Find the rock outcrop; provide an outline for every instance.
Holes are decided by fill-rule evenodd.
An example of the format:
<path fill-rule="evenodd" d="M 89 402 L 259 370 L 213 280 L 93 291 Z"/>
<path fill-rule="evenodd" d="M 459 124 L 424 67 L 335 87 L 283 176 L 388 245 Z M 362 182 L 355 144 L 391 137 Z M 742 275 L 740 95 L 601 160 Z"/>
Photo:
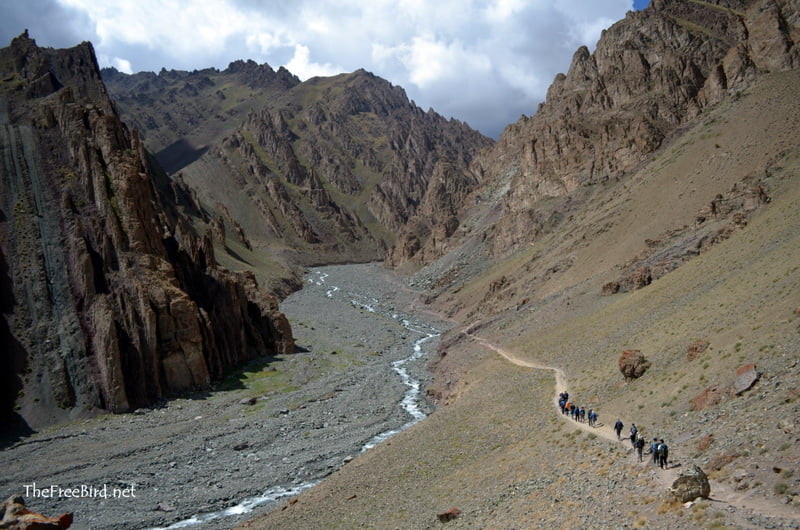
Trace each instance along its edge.
<path fill-rule="evenodd" d="M 692 361 L 694 360 L 707 350 L 710 345 L 710 340 L 704 338 L 694 340 L 688 347 L 687 350 L 687 360 Z"/>
<path fill-rule="evenodd" d="M 583 46 L 574 55 L 568 73 L 557 75 L 535 115 L 508 126 L 495 146 L 477 158 L 472 171 L 493 183 L 506 182 L 509 191 L 503 202 L 504 211 L 493 237 L 492 254 L 506 254 L 541 233 L 542 225 L 536 204 L 540 199 L 568 195 L 580 187 L 622 177 L 633 170 L 675 130 L 704 109 L 743 88 L 762 71 L 791 69 L 800 64 L 800 35 L 796 34 L 798 11 L 797 2 L 789 0 L 694 2 L 654 0 L 647 9 L 628 13 L 627 17 L 604 31 L 593 54 Z"/>
<path fill-rule="evenodd" d="M 771 199 L 767 193 L 766 185 L 762 180 L 751 177 L 739 183 L 725 193 L 717 194 L 711 202 L 696 213 L 694 224 L 674 228 L 653 239 L 644 240 L 642 251 L 622 265 L 624 272 L 619 280 L 610 282 L 602 287 L 602 294 L 607 295 L 631 291 L 643 288 L 672 271 L 729 238 L 738 231 L 747 226 L 749 219 L 763 206 L 770 203 Z"/>
<path fill-rule="evenodd" d="M 234 219 L 248 235 L 252 248 L 291 248 L 298 264 L 381 260 L 391 245 L 403 248 L 432 239 L 427 257 L 443 252 L 442 241 L 451 235 L 460 202 L 479 182 L 467 169 L 475 152 L 493 142 L 459 121 L 445 119 L 432 111 L 424 112 L 408 99 L 404 90 L 364 70 L 327 78 L 314 78 L 301 83 L 262 64 L 236 62 L 223 71 L 167 72 L 126 76 L 110 69 L 103 72 L 125 118 L 141 130 L 144 141 L 171 172 L 179 171 L 207 204 L 218 204 L 234 214 Z M 240 85 L 259 88 L 242 98 Z M 226 92 L 238 99 L 231 103 Z"/>
<path fill-rule="evenodd" d="M 24 33 L 0 52 L 3 70 L 1 131 L 3 173 L 0 183 L 0 242 L 4 295 L 1 349 L 8 355 L 7 390 L 0 408 L 6 420 L 16 412 L 32 426 L 98 409 L 125 412 L 178 392 L 205 388 L 228 367 L 260 355 L 294 351 L 291 330 L 275 299 L 260 291 L 252 275 L 230 273 L 216 265 L 211 234 L 197 235 L 179 205 L 192 203 L 168 180 L 139 140 L 120 120 L 102 82 L 91 44 L 85 43 L 69 50 L 43 49 Z"/>

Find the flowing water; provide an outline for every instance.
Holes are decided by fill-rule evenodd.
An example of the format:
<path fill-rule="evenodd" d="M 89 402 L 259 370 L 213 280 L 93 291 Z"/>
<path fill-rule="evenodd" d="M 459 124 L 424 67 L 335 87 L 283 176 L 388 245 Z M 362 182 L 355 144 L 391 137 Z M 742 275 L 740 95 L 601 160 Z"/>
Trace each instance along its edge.
<path fill-rule="evenodd" d="M 441 331 L 416 316 L 395 311 L 393 298 L 382 291 L 382 301 L 370 293 L 361 291 L 357 288 L 344 288 L 334 284 L 325 268 L 313 269 L 307 276 L 305 296 L 311 292 L 328 299 L 346 299 L 351 305 L 368 313 L 377 314 L 397 322 L 408 332 L 405 338 L 408 342 L 402 347 L 409 352 L 407 356 L 390 362 L 391 369 L 402 382 L 406 392 L 397 396 L 397 405 L 405 412 L 406 419 L 401 424 L 375 435 L 361 447 L 360 452 L 365 452 L 425 418 L 426 414 L 422 392 L 422 382 L 413 372 L 411 368 L 415 361 L 422 359 L 431 352 L 423 348 L 439 336 Z M 162 528 L 172 529 L 185 528 L 199 525 L 216 527 L 224 519 L 250 513 L 255 509 L 264 507 L 283 499 L 294 496 L 318 483 L 318 480 L 299 483 L 289 487 L 277 485 L 269 488 L 263 494 L 244 499 L 235 505 L 222 510 L 199 514 Z"/>

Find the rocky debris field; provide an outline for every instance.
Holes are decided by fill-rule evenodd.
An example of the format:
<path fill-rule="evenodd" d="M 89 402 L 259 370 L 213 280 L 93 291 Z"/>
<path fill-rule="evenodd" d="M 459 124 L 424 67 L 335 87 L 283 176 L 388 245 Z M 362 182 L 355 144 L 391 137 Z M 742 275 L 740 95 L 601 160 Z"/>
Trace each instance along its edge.
<path fill-rule="evenodd" d="M 50 428 L 4 446 L 0 455 L 0 492 L 4 498 L 22 494 L 29 509 L 51 516 L 74 511 L 74 528 L 128 528 L 167 527 L 228 528 L 276 505 L 270 501 L 313 485 L 358 455 L 365 447 L 415 421 L 407 410 L 409 403 L 419 417 L 430 411 L 428 403 L 418 401 L 396 368 L 406 371 L 411 382 L 425 387 L 427 354 L 436 350 L 436 334 L 446 324 L 419 320 L 402 312 L 414 300 L 380 264 L 327 267 L 311 273 L 306 287 L 280 305 L 291 321 L 299 352 L 258 361 L 216 383 L 212 391 L 184 396 L 126 414 L 100 416 Z M 415 343 L 420 344 L 418 358 L 402 361 L 413 355 Z"/>

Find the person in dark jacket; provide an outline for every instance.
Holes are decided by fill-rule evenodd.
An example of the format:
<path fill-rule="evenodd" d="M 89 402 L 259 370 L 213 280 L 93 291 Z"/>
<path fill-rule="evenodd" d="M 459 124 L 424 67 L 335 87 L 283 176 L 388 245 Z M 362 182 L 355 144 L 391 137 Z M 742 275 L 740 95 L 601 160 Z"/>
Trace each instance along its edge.
<path fill-rule="evenodd" d="M 668 453 L 668 447 L 665 443 L 661 438 L 659 446 L 659 466 L 663 469 L 667 467 Z"/>
<path fill-rule="evenodd" d="M 614 429 L 616 433 L 618 440 L 622 439 L 621 438 L 621 432 L 624 426 L 622 420 L 618 419 L 615 424 Z"/>

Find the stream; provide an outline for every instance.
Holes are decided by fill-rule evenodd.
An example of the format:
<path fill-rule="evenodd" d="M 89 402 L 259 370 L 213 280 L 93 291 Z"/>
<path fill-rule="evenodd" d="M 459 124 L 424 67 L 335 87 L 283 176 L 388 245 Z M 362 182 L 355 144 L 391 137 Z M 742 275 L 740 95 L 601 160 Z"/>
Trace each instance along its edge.
<path fill-rule="evenodd" d="M 297 304 L 297 308 L 323 309 L 325 302 L 347 303 L 366 319 L 380 318 L 398 324 L 406 332 L 398 337 L 402 342 L 388 348 L 403 352 L 401 357 L 388 361 L 388 366 L 402 384 L 403 394 L 396 394 L 394 407 L 399 407 L 404 413 L 400 415 L 395 414 L 391 427 L 378 432 L 362 444 L 358 452 L 363 453 L 422 420 L 428 415 L 429 405 L 422 394 L 427 356 L 432 352 L 428 347 L 440 336 L 440 330 L 429 323 L 395 308 L 401 301 L 397 299 L 398 288 L 378 279 L 377 283 L 365 282 L 364 267 L 381 272 L 377 265 L 350 265 L 312 269 L 307 276 L 306 286 L 301 292 L 291 296 L 281 307 L 291 319 L 298 298 L 305 299 Z M 276 485 L 269 488 L 262 494 L 244 499 L 233 506 L 220 510 L 198 514 L 163 527 L 155 527 L 151 530 L 187 528 L 201 525 L 204 529 L 244 515 L 255 516 L 254 509 L 262 513 L 277 501 L 294 496 L 318 483 L 321 479 L 316 479 L 301 481 L 290 486 Z M 347 271 L 346 267 L 356 268 L 360 271 L 354 275 L 340 273 Z M 355 278 L 353 285 L 338 285 L 339 281 L 347 283 L 347 278 Z M 342 312 L 336 312 L 336 318 L 341 318 Z M 318 320 L 313 329 L 321 324 Z M 334 316 L 325 312 L 328 317 Z"/>

